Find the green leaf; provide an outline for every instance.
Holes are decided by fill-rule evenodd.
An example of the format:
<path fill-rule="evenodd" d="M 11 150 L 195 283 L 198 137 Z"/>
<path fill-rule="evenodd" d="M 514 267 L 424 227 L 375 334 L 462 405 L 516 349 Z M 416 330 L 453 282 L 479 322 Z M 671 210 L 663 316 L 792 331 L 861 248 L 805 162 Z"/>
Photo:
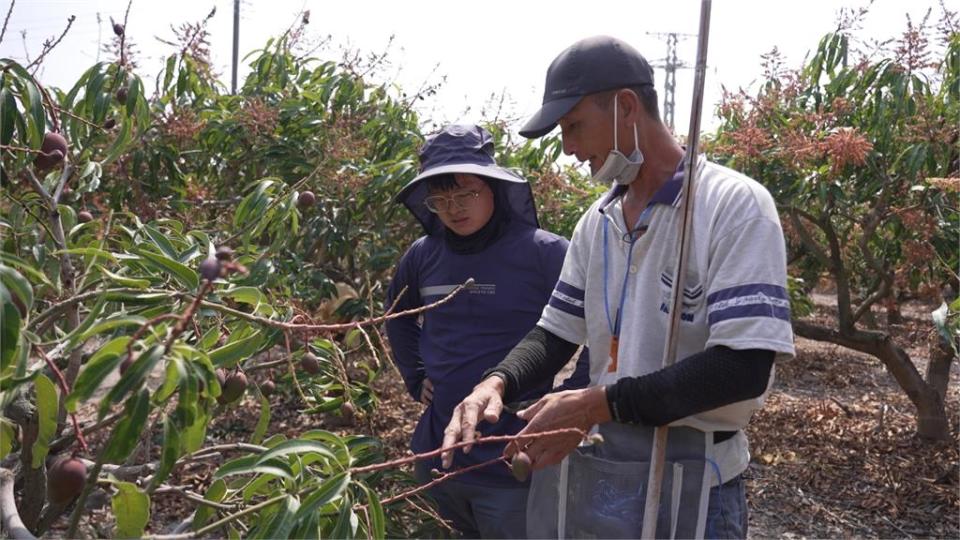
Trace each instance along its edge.
<path fill-rule="evenodd" d="M 45 285 L 51 288 L 55 288 L 54 284 L 48 279 L 44 273 L 38 270 L 25 261 L 13 255 L 4 252 L 0 252 L 0 261 L 7 265 L 17 268 L 21 273 L 25 274 L 34 281 Z"/>
<path fill-rule="evenodd" d="M 153 403 L 159 404 L 164 402 L 171 397 L 180 385 L 182 379 L 188 375 L 183 365 L 183 360 L 175 356 L 170 358 L 167 364 L 164 381 L 160 388 L 156 390 L 153 396 Z"/>
<path fill-rule="evenodd" d="M 73 248 L 60 250 L 56 250 L 51 253 L 53 255 L 67 254 L 74 255 L 81 255 L 91 257 L 94 262 L 98 259 L 103 258 L 115 263 L 119 262 L 112 253 L 93 247 L 80 247 L 78 248 Z"/>
<path fill-rule="evenodd" d="M 151 486 L 155 488 L 158 486 L 168 477 L 181 453 L 180 434 L 180 430 L 175 424 L 173 417 L 169 416 L 165 418 L 164 427 L 164 441 L 160 459 L 160 464 L 151 481 Z"/>
<path fill-rule="evenodd" d="M 133 117 L 139 99 L 143 92 L 143 86 L 139 77 L 135 77 L 129 86 L 128 90 L 127 99 L 125 104 L 128 117 Z"/>
<path fill-rule="evenodd" d="M 261 312 L 268 316 L 273 314 L 275 311 L 267 302 L 267 298 L 256 287 L 245 286 L 241 287 L 237 287 L 218 293 L 222 298 L 230 298 L 238 302 L 244 303 L 253 306 L 257 312 Z"/>
<path fill-rule="evenodd" d="M 15 428 L 13 424 L 4 418 L 0 416 L 0 459 L 5 458 L 12 450 L 13 446 L 13 442 L 16 436 Z"/>
<path fill-rule="evenodd" d="M 118 292 L 107 292 L 103 297 L 108 301 L 134 305 L 149 305 L 161 303 L 172 298 L 170 293 L 140 293 Z"/>
<path fill-rule="evenodd" d="M 130 336 L 122 336 L 114 339 L 104 345 L 88 360 L 75 382 L 72 390 L 65 400 L 65 408 L 71 412 L 76 412 L 78 402 L 85 401 L 90 398 L 101 383 L 119 364 L 121 355 L 123 355 L 130 340 Z"/>
<path fill-rule="evenodd" d="M 228 476 L 242 474 L 268 474 L 289 479 L 293 479 L 293 474 L 287 463 L 277 460 L 270 461 L 269 463 L 259 462 L 257 455 L 251 455 L 235 459 L 227 462 L 218 469 L 214 474 L 214 478 L 222 478 Z"/>
<path fill-rule="evenodd" d="M 266 397 L 261 395 L 260 399 L 261 403 L 261 411 L 259 419 L 250 440 L 251 444 L 260 444 L 268 428 L 271 416 L 271 410 L 269 401 Z"/>
<path fill-rule="evenodd" d="M 193 531 L 202 527 L 215 515 L 216 509 L 209 506 L 201 504 L 197 506 L 192 524 Z M 224 498 L 227 492 L 227 487 L 224 480 L 218 479 L 211 484 L 204 495 L 205 500 L 216 502 L 221 502 Z"/>
<path fill-rule="evenodd" d="M 8 366 L 12 363 L 17 351 L 18 343 L 20 343 L 21 318 L 19 310 L 15 304 L 12 296 L 4 285 L 0 282 L 0 372 L 4 372 Z"/>
<path fill-rule="evenodd" d="M 124 287 L 135 288 L 146 288 L 150 286 L 150 281 L 146 279 L 133 278 L 119 275 L 109 271 L 109 270 L 102 266 L 98 266 L 99 270 L 110 280 Z"/>
<path fill-rule="evenodd" d="M 214 366 L 227 368 L 232 367 L 241 359 L 249 357 L 259 350 L 263 343 L 264 338 L 258 329 L 256 332 L 245 338 L 233 341 L 222 347 L 214 350 L 209 353 L 209 357 Z"/>
<path fill-rule="evenodd" d="M 106 396 L 102 400 L 98 411 L 101 419 L 106 415 L 112 404 L 120 402 L 126 395 L 140 387 L 146 377 L 153 369 L 155 365 L 164 355 L 164 346 L 155 345 L 138 356 Z"/>
<path fill-rule="evenodd" d="M 344 471 L 331 477 L 326 480 L 303 501 L 301 506 L 297 512 L 296 521 L 301 521 L 307 516 L 315 512 L 319 508 L 340 496 L 351 482 L 349 471 Z"/>
<path fill-rule="evenodd" d="M 187 453 L 191 453 L 200 449 L 204 443 L 207 426 L 210 420 L 210 416 L 204 408 L 200 407 L 194 417 L 194 423 L 185 429 L 182 435 L 183 452 Z"/>
<path fill-rule="evenodd" d="M 370 526 L 372 530 L 368 531 L 368 537 L 376 539 L 385 539 L 386 520 L 384 510 L 379 498 L 376 492 L 366 486 L 362 486 L 367 496 L 368 502 L 368 513 L 370 520 Z"/>
<path fill-rule="evenodd" d="M 124 415 L 111 435 L 103 455 L 104 462 L 117 463 L 124 461 L 135 448 L 139 442 L 141 433 L 146 423 L 150 408 L 150 398 L 148 390 L 144 389 L 126 401 Z"/>
<path fill-rule="evenodd" d="M 259 531 L 251 538 L 277 539 L 288 538 L 291 531 L 296 523 L 296 513 L 300 505 L 299 500 L 295 497 L 290 495 L 278 503 L 280 506 L 268 526 Z"/>
<path fill-rule="evenodd" d="M 20 115 L 13 93 L 4 87 L 0 92 L 0 144 L 7 145 L 10 143 L 14 132 L 14 128 Z M 21 117 L 20 121 L 23 122 Z"/>
<path fill-rule="evenodd" d="M 131 141 L 131 122 L 123 121 L 120 124 L 120 131 L 114 141 L 101 161 L 101 166 L 105 167 L 115 160 L 126 150 L 127 146 Z"/>
<path fill-rule="evenodd" d="M 133 251 L 147 260 L 152 265 L 170 274 L 178 281 L 189 289 L 196 289 L 199 285 L 199 277 L 197 272 L 178 262 L 170 258 L 142 249 L 134 249 Z"/>
<path fill-rule="evenodd" d="M 358 523 L 358 519 L 352 507 L 351 498 L 347 492 L 344 496 L 343 504 L 341 504 L 338 519 L 334 528 L 331 534 L 331 538 L 353 538 L 356 532 Z"/>
<path fill-rule="evenodd" d="M 112 498 L 111 504 L 117 523 L 113 538 L 141 538 L 150 517 L 150 497 L 135 485 L 127 482 L 118 482 L 113 485 L 118 491 Z"/>
<path fill-rule="evenodd" d="M 142 229 L 150 239 L 163 253 L 167 257 L 174 260 L 179 260 L 179 255 L 178 251 L 175 247 L 161 231 L 150 225 L 144 225 Z"/>
<path fill-rule="evenodd" d="M 96 324 L 77 338 L 77 343 L 83 343 L 93 336 L 114 330 L 117 328 L 128 327 L 139 327 L 148 321 L 145 317 L 132 315 L 130 316 L 120 316 L 106 319 Z"/>
<path fill-rule="evenodd" d="M 105 297 L 101 296 L 94 305 L 81 323 L 67 336 L 70 343 L 69 347 L 71 348 L 75 346 L 79 343 L 78 338 L 92 326 L 97 320 L 106 305 L 107 301 Z"/>
<path fill-rule="evenodd" d="M 33 291 L 32 287 L 27 279 L 14 269 L 6 265 L 0 264 L 0 282 L 5 285 L 10 293 L 19 300 L 25 309 L 21 314 L 23 318 L 27 317 L 33 306 Z"/>
<path fill-rule="evenodd" d="M 32 447 L 33 459 L 31 464 L 32 468 L 38 468 L 43 462 L 49 450 L 49 443 L 56 434 L 59 403 L 56 387 L 53 382 L 43 374 L 39 374 L 34 381 L 36 392 L 36 404 L 39 427 L 37 437 Z"/>
<path fill-rule="evenodd" d="M 293 439 L 282 443 L 262 454 L 259 459 L 260 464 L 277 458 L 284 457 L 292 454 L 296 455 L 305 454 L 317 454 L 335 461 L 336 457 L 326 444 L 318 441 L 305 440 L 301 439 Z"/>

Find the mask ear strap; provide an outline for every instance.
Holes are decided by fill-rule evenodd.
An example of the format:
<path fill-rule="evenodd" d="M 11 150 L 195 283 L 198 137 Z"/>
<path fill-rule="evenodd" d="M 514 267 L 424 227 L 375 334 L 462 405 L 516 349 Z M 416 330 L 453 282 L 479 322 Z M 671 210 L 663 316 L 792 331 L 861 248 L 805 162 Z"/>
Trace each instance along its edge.
<path fill-rule="evenodd" d="M 633 125 L 633 131 L 635 142 L 635 150 L 639 152 L 638 137 L 637 126 L 635 122 Z"/>
<path fill-rule="evenodd" d="M 616 93 L 614 96 L 614 150 L 619 150 L 618 143 L 618 96 Z"/>

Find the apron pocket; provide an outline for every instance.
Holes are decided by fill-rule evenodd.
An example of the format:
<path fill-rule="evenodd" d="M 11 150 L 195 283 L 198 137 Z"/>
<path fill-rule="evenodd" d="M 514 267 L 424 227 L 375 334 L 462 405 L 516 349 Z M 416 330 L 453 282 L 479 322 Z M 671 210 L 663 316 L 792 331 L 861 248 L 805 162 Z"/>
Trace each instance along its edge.
<path fill-rule="evenodd" d="M 561 537 L 574 538 L 639 538 L 642 531 L 643 513 L 650 463 L 646 461 L 613 461 L 595 456 L 592 447 L 581 447 L 567 456 L 566 487 L 567 497 Z M 667 461 L 665 465 L 657 525 L 657 538 L 671 537 L 676 532 L 684 465 L 680 463 Z"/>

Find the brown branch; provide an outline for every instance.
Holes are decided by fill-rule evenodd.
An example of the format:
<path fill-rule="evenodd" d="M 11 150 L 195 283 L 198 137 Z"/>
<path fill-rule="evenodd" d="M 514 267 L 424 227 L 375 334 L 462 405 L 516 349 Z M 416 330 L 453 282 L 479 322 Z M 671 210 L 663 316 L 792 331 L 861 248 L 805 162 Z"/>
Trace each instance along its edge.
<path fill-rule="evenodd" d="M 127 355 L 133 362 L 133 346 L 143 335 L 149 329 L 156 324 L 165 320 L 174 319 L 180 319 L 180 315 L 172 313 L 168 313 L 157 316 L 143 323 L 131 337 L 131 338 L 127 345 Z"/>
<path fill-rule="evenodd" d="M 882 220 L 886 215 L 890 187 L 895 183 L 885 174 L 884 188 L 880 195 L 876 204 L 866 216 L 859 241 L 860 250 L 868 267 L 872 268 L 876 273 L 880 281 L 880 286 L 863 300 L 853 313 L 852 320 L 855 324 L 877 301 L 890 295 L 894 286 L 893 275 L 877 259 L 869 245 L 870 238 L 874 236 L 876 230 Z"/>
<path fill-rule="evenodd" d="M 16 505 L 16 501 L 14 493 L 14 486 L 16 478 L 14 473 L 8 469 L 2 468 L 0 471 L 0 514 L 2 514 L 2 522 L 4 531 L 14 540 L 37 540 L 25 525 L 21 519 Z"/>
<path fill-rule="evenodd" d="M 127 34 L 127 30 L 128 18 L 129 12 L 132 5 L 132 0 L 129 0 L 124 16 L 123 31 L 120 37 L 120 66 L 126 66 L 125 49 L 125 38 Z"/>
<path fill-rule="evenodd" d="M 30 68 L 36 65 L 38 68 L 41 61 L 42 63 L 43 58 L 59 44 L 68 32 L 76 18 L 76 16 L 72 15 L 67 19 L 67 25 L 59 37 L 52 44 L 49 39 L 44 42 L 42 51 L 36 59 L 25 67 L 28 72 Z"/>
<path fill-rule="evenodd" d="M 522 435 L 507 435 L 480 437 L 472 441 L 463 441 L 447 447 L 443 447 L 427 452 L 413 455 L 386 462 L 350 469 L 350 474 L 360 474 L 392 468 L 420 460 L 432 458 L 438 456 L 444 452 L 472 445 L 514 441 L 520 439 L 525 440 L 531 440 L 549 436 L 564 434 L 578 434 L 582 437 L 586 437 L 586 433 L 576 428 L 564 428 L 555 430 L 545 431 Z"/>
<path fill-rule="evenodd" d="M 213 283 L 208 280 L 204 280 L 199 292 L 185 312 L 180 316 L 178 321 L 175 325 L 165 345 L 165 352 L 169 352 L 174 342 L 186 329 L 188 324 L 192 319 L 203 299 L 203 297 L 213 289 Z"/>
<path fill-rule="evenodd" d="M 442 474 L 438 477 L 425 484 L 382 500 L 380 504 L 385 505 L 401 500 L 405 499 L 422 492 L 453 477 L 500 462 L 506 463 L 506 459 L 503 455 L 483 462 Z M 357 508 L 367 509 L 367 505 L 358 505 Z"/>
<path fill-rule="evenodd" d="M 0 144 L 0 149 L 4 150 L 35 154 L 42 155 L 46 157 L 50 157 L 54 154 L 50 153 L 44 152 L 42 150 L 20 147 L 12 145 L 4 145 Z"/>
<path fill-rule="evenodd" d="M 168 493 L 174 493 L 179 495 L 192 502 L 218 509 L 232 511 L 238 509 L 237 505 L 227 504 L 221 503 L 206 499 L 198 494 L 178 486 L 174 486 L 167 484 L 162 484 L 152 492 L 157 494 Z"/>
<path fill-rule="evenodd" d="M 98 129 L 102 131 L 108 131 L 101 125 L 96 124 L 57 105 L 54 105 L 54 108 L 61 114 L 63 114 L 81 122 L 93 128 Z"/>
<path fill-rule="evenodd" d="M 354 328 L 358 325 L 367 326 L 379 324 L 385 321 L 407 316 L 415 315 L 437 307 L 449 301 L 463 289 L 472 286 L 474 282 L 474 278 L 469 278 L 445 297 L 431 304 L 388 315 L 383 315 L 362 321 L 338 324 L 319 325 L 286 323 L 253 315 L 218 304 L 207 302 L 201 302 L 202 307 L 216 310 L 250 321 L 259 323 L 263 325 L 288 331 L 309 332 L 333 332 L 347 330 Z"/>
<path fill-rule="evenodd" d="M 818 261 L 825 267 L 830 268 L 830 263 L 829 259 L 823 251 L 820 245 L 815 241 L 805 225 L 801 222 L 800 217 L 804 217 L 809 222 L 819 227 L 819 224 L 816 218 L 808 213 L 796 207 L 789 206 L 785 208 L 800 238 L 803 245 L 807 247 Z"/>
<path fill-rule="evenodd" d="M 3 24 L 2 30 L 0 30 L 0 43 L 2 43 L 4 37 L 7 29 L 8 23 L 10 19 L 16 0 L 11 0 L 11 2 Z"/>
<path fill-rule="evenodd" d="M 111 425 L 117 421 L 123 414 L 121 411 L 113 414 L 94 424 L 84 428 L 80 431 L 66 432 L 58 439 L 50 443 L 50 453 L 57 453 L 73 442 L 76 437 L 76 433 L 80 433 L 83 435 L 89 435 Z"/>

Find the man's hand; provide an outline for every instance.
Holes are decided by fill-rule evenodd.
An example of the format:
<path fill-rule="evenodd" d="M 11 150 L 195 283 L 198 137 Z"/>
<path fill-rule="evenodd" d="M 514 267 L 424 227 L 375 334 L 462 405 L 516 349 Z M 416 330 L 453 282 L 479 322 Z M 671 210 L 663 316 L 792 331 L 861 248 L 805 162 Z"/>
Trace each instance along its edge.
<path fill-rule="evenodd" d="M 433 393 L 434 387 L 432 382 L 429 378 L 425 378 L 422 383 L 420 397 L 419 401 L 423 404 L 428 406 L 431 404 L 433 397 Z"/>
<path fill-rule="evenodd" d="M 575 428 L 587 433 L 596 424 L 603 423 L 611 420 L 604 387 L 597 386 L 585 389 L 560 392 L 548 394 L 531 406 L 517 413 L 518 417 L 528 421 L 527 426 L 518 433 L 518 439 L 508 444 L 503 455 L 511 457 L 521 451 L 529 456 L 534 471 L 558 463 L 581 443 L 582 437 L 577 434 L 561 434 L 524 439 L 520 437 L 541 432 L 569 428 Z"/>
<path fill-rule="evenodd" d="M 482 413 L 482 420 L 491 423 L 497 422 L 503 407 L 502 397 L 506 387 L 501 377 L 494 375 L 485 379 L 475 386 L 474 391 L 455 407 L 451 420 L 444 432 L 442 447 L 447 448 L 460 441 L 473 442 L 476 438 L 476 426 L 481 418 L 477 417 Z M 442 453 L 442 468 L 448 468 L 452 465 L 454 449 Z M 473 445 L 468 445 L 463 448 L 464 453 L 468 453 Z"/>

